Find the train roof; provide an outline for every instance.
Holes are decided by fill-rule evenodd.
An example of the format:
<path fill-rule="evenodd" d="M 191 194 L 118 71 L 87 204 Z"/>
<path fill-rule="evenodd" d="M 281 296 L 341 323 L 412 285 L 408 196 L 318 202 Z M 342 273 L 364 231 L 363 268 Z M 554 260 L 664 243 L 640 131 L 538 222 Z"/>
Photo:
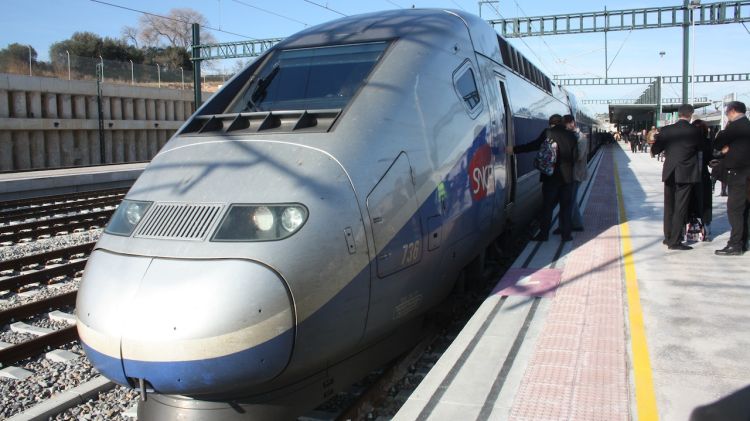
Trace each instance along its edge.
<path fill-rule="evenodd" d="M 547 92 L 552 93 L 554 84 L 551 79 L 497 33 L 488 23 L 477 16 L 464 11 L 448 9 L 398 9 L 344 17 L 305 29 L 286 38 L 277 45 L 280 49 L 313 47 L 325 45 L 368 42 L 399 38 L 408 38 L 427 33 L 445 33 L 446 29 L 456 24 L 456 19 L 462 21 L 469 34 L 475 51 L 499 63 L 505 64 L 511 70 Z"/>

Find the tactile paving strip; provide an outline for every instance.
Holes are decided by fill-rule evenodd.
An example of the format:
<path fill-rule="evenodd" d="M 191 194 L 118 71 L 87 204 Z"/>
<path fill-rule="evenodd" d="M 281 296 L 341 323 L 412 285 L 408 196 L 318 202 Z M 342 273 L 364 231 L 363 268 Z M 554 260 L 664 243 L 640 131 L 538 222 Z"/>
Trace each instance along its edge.
<path fill-rule="evenodd" d="M 562 276 L 535 350 L 511 409 L 510 420 L 527 420 L 629 420 L 629 402 L 622 271 L 616 194 L 613 172 L 613 159 L 611 153 L 605 153 L 584 214 L 585 231 L 576 234 L 571 251 L 566 261 Z"/>

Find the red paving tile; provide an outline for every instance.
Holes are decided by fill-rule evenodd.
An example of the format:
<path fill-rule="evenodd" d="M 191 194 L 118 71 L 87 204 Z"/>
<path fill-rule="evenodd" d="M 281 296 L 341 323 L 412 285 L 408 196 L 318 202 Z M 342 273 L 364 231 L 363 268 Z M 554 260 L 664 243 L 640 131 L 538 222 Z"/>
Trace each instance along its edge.
<path fill-rule="evenodd" d="M 620 263 L 620 243 L 612 160 L 611 154 L 605 152 L 585 213 L 586 231 L 578 234 L 566 259 L 561 281 L 549 310 L 546 321 L 510 412 L 510 420 L 626 420 L 630 419 L 628 386 L 623 278 Z"/>
<path fill-rule="evenodd" d="M 531 360 L 530 365 L 541 365 L 545 364 L 564 367 L 576 367 L 578 356 L 577 352 L 573 351 L 549 349 L 537 349 Z"/>
<path fill-rule="evenodd" d="M 507 271 L 495 288 L 493 294 L 504 296 L 517 295 L 526 296 L 545 297 L 547 298 L 554 297 L 556 289 L 561 279 L 562 271 L 558 269 L 551 269 L 545 268 L 539 269 L 517 268 L 512 268 Z"/>

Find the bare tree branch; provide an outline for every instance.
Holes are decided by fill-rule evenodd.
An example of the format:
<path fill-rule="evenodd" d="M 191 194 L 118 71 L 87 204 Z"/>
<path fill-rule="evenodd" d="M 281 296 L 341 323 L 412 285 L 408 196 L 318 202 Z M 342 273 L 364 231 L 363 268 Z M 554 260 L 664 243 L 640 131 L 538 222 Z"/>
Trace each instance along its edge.
<path fill-rule="evenodd" d="M 145 45 L 151 47 L 158 47 L 164 45 L 188 49 L 192 43 L 192 23 L 197 23 L 201 26 L 208 26 L 208 20 L 199 12 L 189 8 L 176 8 L 171 10 L 167 16 L 170 19 L 165 19 L 160 17 L 149 15 L 142 15 L 139 20 L 139 28 L 138 39 Z M 215 39 L 211 33 L 203 30 L 201 34 L 201 43 L 215 42 Z"/>

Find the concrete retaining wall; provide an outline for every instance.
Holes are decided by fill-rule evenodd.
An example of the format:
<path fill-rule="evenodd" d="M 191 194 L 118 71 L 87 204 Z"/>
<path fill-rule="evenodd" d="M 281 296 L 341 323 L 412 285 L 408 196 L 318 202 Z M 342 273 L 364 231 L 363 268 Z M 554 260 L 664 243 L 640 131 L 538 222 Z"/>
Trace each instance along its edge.
<path fill-rule="evenodd" d="M 102 90 L 103 133 L 100 140 L 98 115 L 97 88 L 95 81 L 76 81 L 6 74 L 0 74 L 0 171 L 14 171 L 32 169 L 95 165 L 102 163 L 100 149 L 104 147 L 104 163 L 124 163 L 150 160 L 193 112 L 193 91 L 150 88 L 103 83 Z"/>

